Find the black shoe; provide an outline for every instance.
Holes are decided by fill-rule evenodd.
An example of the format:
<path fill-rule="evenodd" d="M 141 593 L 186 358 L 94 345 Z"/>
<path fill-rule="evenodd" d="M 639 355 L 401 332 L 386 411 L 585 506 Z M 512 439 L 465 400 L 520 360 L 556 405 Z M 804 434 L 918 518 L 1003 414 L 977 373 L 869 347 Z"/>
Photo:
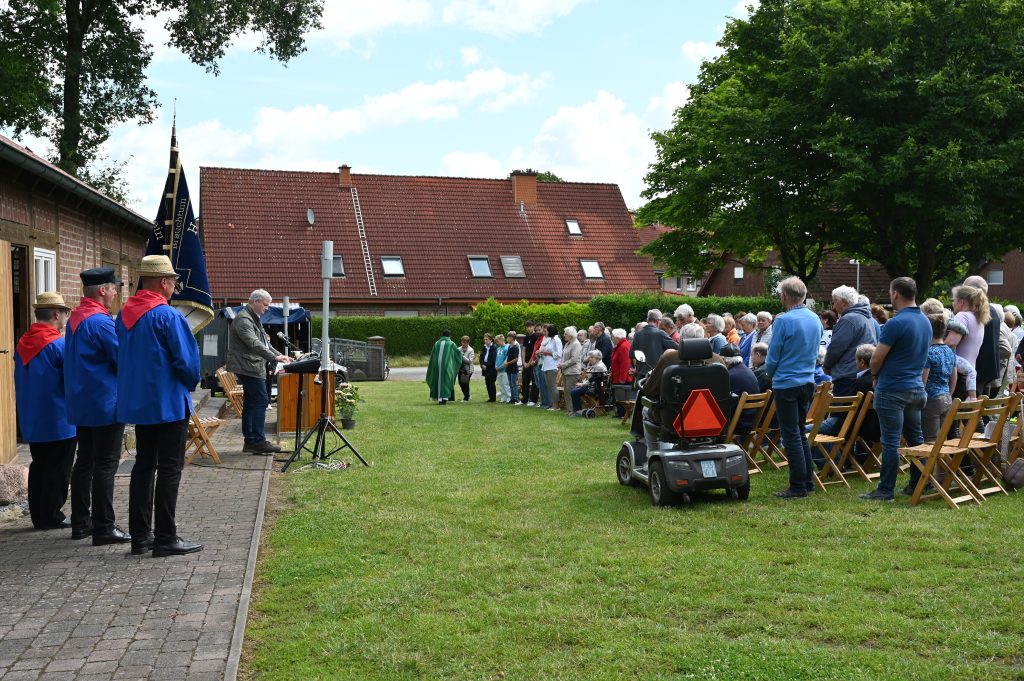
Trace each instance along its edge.
<path fill-rule="evenodd" d="M 139 540 L 133 539 L 131 542 L 131 555 L 141 555 L 151 551 L 153 547 L 154 540 L 151 534 L 146 538 Z"/>
<path fill-rule="evenodd" d="M 803 491 L 795 491 L 789 488 L 778 492 L 776 492 L 774 496 L 781 499 L 787 499 L 785 500 L 800 498 L 807 498 L 807 493 Z"/>
<path fill-rule="evenodd" d="M 869 493 L 859 495 L 859 498 L 863 500 L 874 501 L 881 501 L 890 502 L 894 501 L 894 495 L 890 493 L 883 493 L 876 489 Z"/>
<path fill-rule="evenodd" d="M 247 451 L 255 455 L 270 455 L 281 452 L 281 448 L 273 444 L 266 440 L 256 443 L 251 443 L 247 445 L 248 449 L 243 449 L 243 451 Z"/>
<path fill-rule="evenodd" d="M 103 546 L 113 544 L 127 543 L 132 541 L 131 535 L 125 532 L 115 525 L 110 531 L 100 534 L 93 535 L 92 546 Z"/>
<path fill-rule="evenodd" d="M 71 528 L 71 522 L 69 519 L 65 519 L 62 521 L 57 523 L 47 524 L 48 525 L 35 526 L 35 529 L 42 531 L 67 529 Z"/>
<path fill-rule="evenodd" d="M 79 540 L 87 538 L 92 536 L 92 528 L 91 527 L 87 528 L 72 528 L 71 538 L 74 540 Z"/>
<path fill-rule="evenodd" d="M 165 544 L 154 544 L 152 548 L 152 553 L 153 557 L 163 557 L 189 554 L 201 551 L 204 548 L 202 544 L 189 542 L 178 537 L 173 543 Z"/>
<path fill-rule="evenodd" d="M 907 485 L 898 492 L 902 496 L 912 496 L 914 491 L 914 487 L 910 485 Z"/>

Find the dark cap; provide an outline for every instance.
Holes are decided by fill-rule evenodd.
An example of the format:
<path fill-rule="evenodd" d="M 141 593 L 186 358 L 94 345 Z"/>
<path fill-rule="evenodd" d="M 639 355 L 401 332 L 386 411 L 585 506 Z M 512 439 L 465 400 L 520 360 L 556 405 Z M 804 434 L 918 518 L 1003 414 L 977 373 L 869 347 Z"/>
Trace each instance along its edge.
<path fill-rule="evenodd" d="M 740 348 L 736 345 L 732 343 L 729 343 L 722 348 L 719 353 L 721 357 L 738 357 L 742 355 Z"/>
<path fill-rule="evenodd" d="M 121 285 L 123 282 L 115 275 L 115 271 L 113 267 L 102 267 L 88 270 L 81 272 L 80 276 L 83 286 L 97 286 L 105 284 L 114 284 Z"/>

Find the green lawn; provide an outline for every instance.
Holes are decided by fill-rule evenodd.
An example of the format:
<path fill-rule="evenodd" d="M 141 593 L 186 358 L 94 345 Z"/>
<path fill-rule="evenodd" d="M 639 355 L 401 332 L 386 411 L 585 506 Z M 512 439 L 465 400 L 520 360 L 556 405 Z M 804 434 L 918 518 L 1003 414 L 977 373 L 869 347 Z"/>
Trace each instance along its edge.
<path fill-rule="evenodd" d="M 575 419 L 530 408 L 481 403 L 432 405 L 420 383 L 360 384 L 366 404 L 351 439 L 374 466 L 333 472 L 294 472 L 274 479 L 277 510 L 261 559 L 246 638 L 243 678 L 278 679 L 1017 679 L 1024 678 L 1023 494 L 991 500 L 982 507 L 951 511 L 940 502 L 912 509 L 905 498 L 886 506 L 857 500 L 866 483 L 786 503 L 771 496 L 786 484 L 784 472 L 755 477 L 749 502 L 727 502 L 719 492 L 683 509 L 652 508 L 644 489 L 620 487 L 614 477 L 614 456 L 627 433 L 615 418 Z"/>

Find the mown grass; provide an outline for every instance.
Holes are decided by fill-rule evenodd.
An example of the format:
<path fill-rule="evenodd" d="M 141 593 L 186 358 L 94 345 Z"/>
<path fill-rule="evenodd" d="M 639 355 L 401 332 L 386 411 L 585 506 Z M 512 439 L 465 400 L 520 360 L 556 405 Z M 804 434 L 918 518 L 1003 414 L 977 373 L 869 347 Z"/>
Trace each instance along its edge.
<path fill-rule="evenodd" d="M 572 419 L 534 409 L 476 402 L 439 407 L 428 402 L 425 385 L 417 383 L 368 384 L 361 390 L 368 402 L 351 439 L 375 466 L 330 473 L 294 472 L 272 483 L 283 505 L 265 542 L 248 629 L 243 677 L 268 679 L 1024 679 L 1024 624 L 1021 617 L 1024 494 L 994 499 L 980 507 L 951 512 L 944 505 L 872 504 L 856 499 L 866 484 L 790 503 L 770 495 L 785 484 L 784 472 L 755 477 L 750 502 L 732 502 L 713 494 L 686 508 L 653 509 L 644 491 L 616 484 L 613 459 L 626 433 L 616 419 Z"/>
<path fill-rule="evenodd" d="M 429 362 L 429 354 L 421 355 L 399 356 L 388 356 L 388 365 L 392 368 L 426 367 Z"/>

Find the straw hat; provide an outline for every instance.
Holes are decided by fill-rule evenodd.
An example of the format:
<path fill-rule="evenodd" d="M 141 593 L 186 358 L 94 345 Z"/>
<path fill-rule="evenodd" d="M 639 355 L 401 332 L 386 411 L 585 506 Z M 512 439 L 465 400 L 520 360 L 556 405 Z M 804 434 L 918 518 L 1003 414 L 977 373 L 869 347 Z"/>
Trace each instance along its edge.
<path fill-rule="evenodd" d="M 37 298 L 35 304 L 35 309 L 50 309 L 69 310 L 70 308 L 66 305 L 62 295 L 58 292 L 42 292 Z"/>
<path fill-rule="evenodd" d="M 162 255 L 149 255 L 143 257 L 138 270 L 138 277 L 177 277 L 179 276 L 173 267 L 169 257 Z"/>

